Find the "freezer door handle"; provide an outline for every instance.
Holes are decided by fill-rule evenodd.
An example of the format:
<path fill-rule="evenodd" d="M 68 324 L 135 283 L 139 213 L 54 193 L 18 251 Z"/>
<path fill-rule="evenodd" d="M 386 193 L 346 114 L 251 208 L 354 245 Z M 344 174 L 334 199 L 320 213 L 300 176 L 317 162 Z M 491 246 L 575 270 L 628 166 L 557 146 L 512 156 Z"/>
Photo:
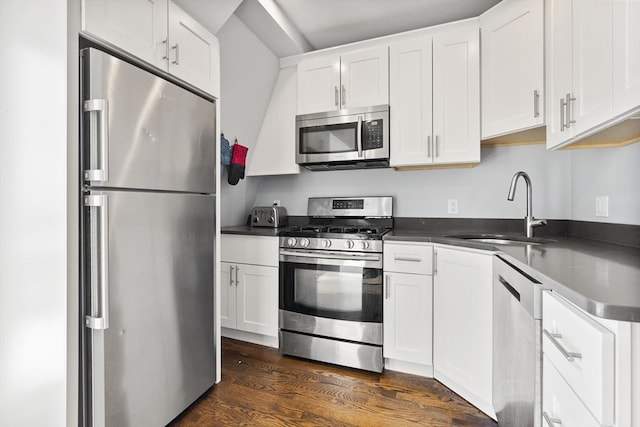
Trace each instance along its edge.
<path fill-rule="evenodd" d="M 85 324 L 89 329 L 102 330 L 109 328 L 109 301 L 108 258 L 108 196 L 103 194 L 101 195 L 89 195 L 84 197 L 84 205 L 92 210 L 95 214 L 89 216 L 90 220 L 90 285 L 91 289 L 90 314 L 85 317 Z"/>
<path fill-rule="evenodd" d="M 96 169 L 89 169 L 84 171 L 84 177 L 85 181 L 108 181 L 109 133 L 109 104 L 107 99 L 92 99 L 90 100 L 85 100 L 83 104 L 83 111 L 91 114 L 89 125 L 89 153 L 91 168 L 96 164 Z"/>

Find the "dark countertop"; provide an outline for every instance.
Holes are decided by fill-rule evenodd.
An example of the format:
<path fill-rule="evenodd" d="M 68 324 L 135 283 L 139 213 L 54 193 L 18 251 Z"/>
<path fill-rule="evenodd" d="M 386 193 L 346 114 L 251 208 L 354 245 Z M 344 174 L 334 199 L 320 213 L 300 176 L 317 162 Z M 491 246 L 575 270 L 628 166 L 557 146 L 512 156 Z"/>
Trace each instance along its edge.
<path fill-rule="evenodd" d="M 259 236 L 278 237 L 280 232 L 288 227 L 270 228 L 272 227 L 253 227 L 249 225 L 240 225 L 236 226 L 229 226 L 221 228 L 221 234 L 233 234 L 254 235 Z"/>
<path fill-rule="evenodd" d="M 460 234 L 460 230 L 449 231 L 437 231 L 395 230 L 383 236 L 385 241 L 411 241 L 439 243 L 492 251 L 541 282 L 545 288 L 552 289 L 587 312 L 601 318 L 635 322 L 640 322 L 640 249 L 636 248 L 577 237 L 560 235 L 545 236 L 557 242 L 534 245 L 510 244 L 509 245 L 480 243 L 445 236 Z"/>

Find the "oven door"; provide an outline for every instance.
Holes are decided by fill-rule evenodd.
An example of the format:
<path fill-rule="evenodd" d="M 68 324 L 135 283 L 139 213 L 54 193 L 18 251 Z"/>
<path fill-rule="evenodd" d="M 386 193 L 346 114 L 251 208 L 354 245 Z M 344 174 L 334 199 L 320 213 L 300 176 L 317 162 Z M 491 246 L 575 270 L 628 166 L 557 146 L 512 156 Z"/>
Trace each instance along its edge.
<path fill-rule="evenodd" d="M 382 323 L 383 290 L 382 269 L 382 254 L 344 253 L 325 251 L 310 251 L 280 250 L 280 309 L 286 311 L 314 317 L 356 322 L 365 322 Z"/>
<path fill-rule="evenodd" d="M 385 160 L 389 158 L 388 130 L 389 126 L 389 112 L 388 108 L 384 111 L 347 111 L 340 115 L 333 113 L 325 113 L 297 116 L 296 123 L 296 163 L 301 164 L 306 164 L 363 160 Z"/>

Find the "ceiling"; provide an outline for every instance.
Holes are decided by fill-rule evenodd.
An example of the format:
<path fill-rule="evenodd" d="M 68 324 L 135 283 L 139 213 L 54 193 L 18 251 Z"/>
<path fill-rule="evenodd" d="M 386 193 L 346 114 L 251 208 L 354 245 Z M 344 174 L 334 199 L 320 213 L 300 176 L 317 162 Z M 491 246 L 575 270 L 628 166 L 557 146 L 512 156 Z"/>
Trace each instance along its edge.
<path fill-rule="evenodd" d="M 289 18 L 313 48 L 320 49 L 440 24 L 477 16 L 496 4 L 500 0 L 275 0 L 275 2 Z"/>
<path fill-rule="evenodd" d="M 180 5 L 212 32 L 216 33 L 233 13 L 279 57 L 283 57 L 426 27 L 477 16 L 501 0 L 176 0 Z"/>

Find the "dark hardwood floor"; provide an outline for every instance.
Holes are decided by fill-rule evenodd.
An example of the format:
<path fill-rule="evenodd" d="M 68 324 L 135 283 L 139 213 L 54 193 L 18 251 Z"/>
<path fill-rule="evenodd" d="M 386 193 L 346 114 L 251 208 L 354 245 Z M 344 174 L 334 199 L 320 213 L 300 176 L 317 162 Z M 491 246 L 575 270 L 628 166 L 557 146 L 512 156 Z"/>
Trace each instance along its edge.
<path fill-rule="evenodd" d="M 172 423 L 170 427 L 237 426 L 436 426 L 498 426 L 495 422 L 434 379 L 389 371 L 377 374 L 279 355 L 277 350 L 224 338 L 222 345 L 222 382 L 216 385 Z"/>

